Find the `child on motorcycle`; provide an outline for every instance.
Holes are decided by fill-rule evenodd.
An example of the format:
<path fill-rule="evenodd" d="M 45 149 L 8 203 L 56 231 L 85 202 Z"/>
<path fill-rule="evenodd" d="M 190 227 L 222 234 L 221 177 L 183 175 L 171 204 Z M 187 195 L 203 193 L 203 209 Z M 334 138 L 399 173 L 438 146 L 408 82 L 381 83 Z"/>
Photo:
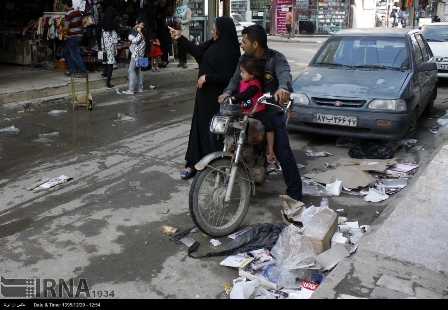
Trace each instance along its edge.
<path fill-rule="evenodd" d="M 260 79 L 262 79 L 263 69 L 259 62 L 253 58 L 247 57 L 240 62 L 241 80 L 239 86 L 239 92 L 230 97 L 233 101 L 238 102 L 243 113 L 250 113 L 254 104 L 256 104 L 257 100 L 263 95 Z M 266 110 L 266 104 L 259 103 L 253 117 L 263 123 L 266 132 L 267 140 L 266 156 L 268 162 L 272 164 L 276 162 L 276 157 L 274 153 L 274 128 L 269 115 Z"/>

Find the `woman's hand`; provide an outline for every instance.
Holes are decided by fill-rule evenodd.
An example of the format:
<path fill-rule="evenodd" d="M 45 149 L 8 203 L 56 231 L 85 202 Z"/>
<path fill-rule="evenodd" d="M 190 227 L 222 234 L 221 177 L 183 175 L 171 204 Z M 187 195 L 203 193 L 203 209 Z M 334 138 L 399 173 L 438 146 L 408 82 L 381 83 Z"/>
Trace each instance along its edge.
<path fill-rule="evenodd" d="M 181 37 L 181 33 L 180 31 L 173 28 L 169 26 L 167 27 L 169 28 L 171 37 L 176 40 L 180 38 Z"/>
<path fill-rule="evenodd" d="M 203 85 L 206 81 L 206 76 L 205 74 L 201 76 L 198 80 L 197 86 L 198 88 L 202 88 Z"/>

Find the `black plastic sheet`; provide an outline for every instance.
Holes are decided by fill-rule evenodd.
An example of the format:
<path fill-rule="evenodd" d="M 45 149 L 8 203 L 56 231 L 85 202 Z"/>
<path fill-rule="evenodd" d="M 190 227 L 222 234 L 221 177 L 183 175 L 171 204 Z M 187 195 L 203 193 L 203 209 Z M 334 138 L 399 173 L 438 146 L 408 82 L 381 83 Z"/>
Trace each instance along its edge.
<path fill-rule="evenodd" d="M 286 227 L 284 224 L 266 223 L 254 227 L 238 237 L 225 246 L 221 251 L 208 253 L 202 256 L 193 256 L 192 253 L 196 252 L 199 247 L 199 243 L 195 242 L 188 250 L 188 256 L 196 259 L 209 257 L 224 256 L 234 255 L 239 253 L 243 253 L 262 248 L 271 249 L 276 243 L 282 230 Z"/>
<path fill-rule="evenodd" d="M 371 140 L 364 140 L 351 148 L 348 153 L 351 158 L 364 159 L 390 159 L 394 157 L 394 152 L 391 147 L 379 141 Z"/>

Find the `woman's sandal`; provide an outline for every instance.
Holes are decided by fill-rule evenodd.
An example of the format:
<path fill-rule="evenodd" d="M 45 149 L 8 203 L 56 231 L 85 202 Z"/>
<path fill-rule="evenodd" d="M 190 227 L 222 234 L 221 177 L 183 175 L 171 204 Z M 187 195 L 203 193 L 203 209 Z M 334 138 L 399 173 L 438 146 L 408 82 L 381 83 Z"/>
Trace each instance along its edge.
<path fill-rule="evenodd" d="M 196 175 L 197 171 L 198 170 L 196 170 L 189 172 L 187 170 L 183 170 L 180 174 L 182 180 L 187 180 L 192 178 Z"/>

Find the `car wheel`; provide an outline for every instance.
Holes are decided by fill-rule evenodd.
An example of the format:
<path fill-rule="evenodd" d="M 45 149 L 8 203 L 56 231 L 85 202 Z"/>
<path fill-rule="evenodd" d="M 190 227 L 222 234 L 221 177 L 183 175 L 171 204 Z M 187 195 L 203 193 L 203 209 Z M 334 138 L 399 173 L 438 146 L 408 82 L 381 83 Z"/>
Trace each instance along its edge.
<path fill-rule="evenodd" d="M 404 137 L 406 139 L 415 139 L 416 135 L 417 127 L 417 112 L 415 109 L 414 111 L 411 118 L 408 129 Z"/>
<path fill-rule="evenodd" d="M 434 102 L 437 94 L 435 89 L 432 95 L 430 100 L 425 108 L 423 112 L 423 114 L 428 115 L 432 114 L 434 110 Z"/>

